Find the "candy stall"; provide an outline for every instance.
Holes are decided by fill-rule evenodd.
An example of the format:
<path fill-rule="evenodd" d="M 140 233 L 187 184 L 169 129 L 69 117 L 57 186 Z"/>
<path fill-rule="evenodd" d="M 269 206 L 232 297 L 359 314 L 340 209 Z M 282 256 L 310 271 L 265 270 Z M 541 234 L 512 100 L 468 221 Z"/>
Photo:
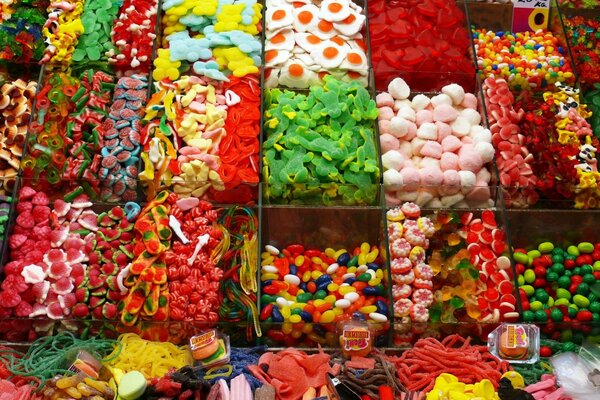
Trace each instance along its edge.
<path fill-rule="evenodd" d="M 149 0 L 1 0 L 0 5 L 0 400 L 32 399 L 67 400 L 205 399 L 266 400 L 600 400 L 600 174 L 597 169 L 600 132 L 600 3 L 596 0 Z"/>

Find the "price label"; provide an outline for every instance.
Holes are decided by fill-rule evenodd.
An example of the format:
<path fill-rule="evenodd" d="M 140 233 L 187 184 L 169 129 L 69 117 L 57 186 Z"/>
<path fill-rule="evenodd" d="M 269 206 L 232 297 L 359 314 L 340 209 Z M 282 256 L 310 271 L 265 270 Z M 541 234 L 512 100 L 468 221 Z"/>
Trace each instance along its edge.
<path fill-rule="evenodd" d="M 550 4 L 550 0 L 513 0 L 514 6 L 516 8 L 549 8 Z"/>
<path fill-rule="evenodd" d="M 548 25 L 550 0 L 513 0 L 514 7 L 513 10 L 513 23 L 512 28 L 513 32 L 535 31 L 541 29 L 547 29 Z"/>

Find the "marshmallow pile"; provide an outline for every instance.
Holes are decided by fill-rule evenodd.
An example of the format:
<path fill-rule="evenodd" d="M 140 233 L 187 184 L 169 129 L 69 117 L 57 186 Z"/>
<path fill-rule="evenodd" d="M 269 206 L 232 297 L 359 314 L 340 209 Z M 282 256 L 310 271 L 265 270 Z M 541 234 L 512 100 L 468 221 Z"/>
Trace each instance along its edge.
<path fill-rule="evenodd" d="M 494 149 L 491 143 L 491 132 L 481 125 L 482 119 L 478 109 L 478 101 L 475 95 L 465 92 L 461 85 L 453 84 L 443 87 L 440 94 L 430 97 L 423 94 L 412 96 L 410 88 L 402 78 L 395 78 L 388 86 L 388 91 L 377 94 L 376 101 L 380 112 L 379 119 L 380 138 L 384 171 L 383 175 L 387 204 L 394 206 L 406 201 L 412 201 L 421 206 L 432 207 L 487 207 L 493 204 L 489 187 L 491 175 L 488 165 L 494 158 Z"/>
<path fill-rule="evenodd" d="M 366 87 L 368 71 L 367 46 L 363 36 L 366 19 L 362 8 L 350 0 L 304 0 L 300 1 L 282 0 L 267 0 L 266 23 L 265 63 L 267 68 L 265 78 L 266 87 L 308 88 L 315 85 L 322 86 L 324 75 L 333 74 L 338 80 L 360 80 Z"/>

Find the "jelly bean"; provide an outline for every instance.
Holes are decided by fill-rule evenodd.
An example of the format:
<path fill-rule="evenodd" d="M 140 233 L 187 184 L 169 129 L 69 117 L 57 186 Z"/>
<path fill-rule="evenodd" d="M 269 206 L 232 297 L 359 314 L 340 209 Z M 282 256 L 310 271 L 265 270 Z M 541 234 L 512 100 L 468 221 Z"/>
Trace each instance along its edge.
<path fill-rule="evenodd" d="M 381 300 L 377 300 L 379 301 L 376 301 L 375 305 L 377 309 L 377 312 L 383 315 L 388 315 L 388 307 L 385 301 Z"/>
<path fill-rule="evenodd" d="M 313 270 L 311 273 L 311 278 L 315 280 L 322 276 L 323 276 L 323 272 L 317 270 Z"/>
<path fill-rule="evenodd" d="M 577 245 L 578 250 L 582 253 L 592 253 L 594 250 L 594 246 L 592 243 L 588 242 L 582 242 Z"/>
<path fill-rule="evenodd" d="M 317 289 L 317 288 L 316 284 L 312 281 L 310 282 L 308 282 L 307 287 L 308 292 L 313 293 L 315 293 Z"/>
<path fill-rule="evenodd" d="M 296 295 L 296 298 L 299 303 L 307 303 L 310 299 L 311 301 L 313 297 L 311 293 L 304 293 Z"/>
<path fill-rule="evenodd" d="M 302 321 L 302 317 L 299 315 L 291 315 L 289 319 L 290 322 L 293 323 L 298 323 Z"/>
<path fill-rule="evenodd" d="M 336 261 L 338 265 L 343 266 L 348 266 L 348 264 L 351 258 L 350 254 L 346 253 L 342 253 L 344 254 L 339 255 Z"/>
<path fill-rule="evenodd" d="M 327 292 L 324 290 L 318 290 L 314 295 L 313 299 L 321 299 L 319 300 L 325 299 L 326 295 L 327 297 Z"/>
<path fill-rule="evenodd" d="M 379 291 L 377 287 L 366 287 L 362 290 L 364 295 L 372 295 L 374 296 L 379 294 Z"/>
<path fill-rule="evenodd" d="M 279 276 L 276 272 L 275 274 L 271 273 L 265 273 L 261 275 L 261 281 L 276 280 L 280 277 Z"/>
<path fill-rule="evenodd" d="M 364 273 L 357 276 L 357 280 L 361 282 L 369 282 L 367 281 L 371 280 L 371 275 L 367 273 Z"/>
<path fill-rule="evenodd" d="M 345 299 L 351 302 L 355 302 L 360 296 L 358 293 L 354 292 L 349 292 L 344 295 L 344 299 Z"/>
<path fill-rule="evenodd" d="M 513 257 L 517 263 L 524 264 L 529 264 L 530 259 L 529 258 L 527 254 L 518 252 L 513 253 Z"/>
<path fill-rule="evenodd" d="M 281 313 L 278 308 L 274 307 L 272 309 L 272 313 L 271 315 L 273 322 L 277 323 L 284 322 L 284 319 Z"/>
<path fill-rule="evenodd" d="M 263 307 L 261 311 L 260 316 L 261 321 L 265 321 L 272 313 L 273 305 L 271 304 L 267 304 L 267 305 Z"/>
<path fill-rule="evenodd" d="M 274 246 L 270 245 L 266 245 L 265 248 L 266 251 L 270 254 L 274 256 L 276 256 L 280 254 L 280 251 Z"/>
<path fill-rule="evenodd" d="M 538 250 L 543 254 L 550 253 L 554 248 L 554 247 L 553 243 L 549 242 L 543 242 L 538 245 Z"/>
<path fill-rule="evenodd" d="M 324 300 L 327 302 L 333 304 L 335 303 L 337 299 L 336 296 L 332 295 L 329 295 L 324 298 Z"/>
<path fill-rule="evenodd" d="M 328 275 L 329 274 L 334 274 L 339 269 L 339 265 L 336 263 L 332 263 L 334 264 L 329 265 L 326 271 Z"/>
<path fill-rule="evenodd" d="M 326 310 L 322 315 L 319 322 L 323 324 L 325 324 L 333 322 L 335 318 L 335 314 L 333 311 L 329 310 Z"/>
<path fill-rule="evenodd" d="M 300 278 L 299 278 L 295 275 L 287 274 L 289 275 L 285 275 L 284 280 L 291 285 L 296 285 L 296 286 L 300 284 Z M 275 277 L 274 279 L 276 279 Z"/>
<path fill-rule="evenodd" d="M 312 314 L 306 311 L 302 311 L 300 314 L 301 317 L 304 322 L 312 322 Z"/>
<path fill-rule="evenodd" d="M 366 306 L 361 308 L 360 307 L 359 311 L 364 314 L 367 314 L 378 311 L 376 306 Z"/>

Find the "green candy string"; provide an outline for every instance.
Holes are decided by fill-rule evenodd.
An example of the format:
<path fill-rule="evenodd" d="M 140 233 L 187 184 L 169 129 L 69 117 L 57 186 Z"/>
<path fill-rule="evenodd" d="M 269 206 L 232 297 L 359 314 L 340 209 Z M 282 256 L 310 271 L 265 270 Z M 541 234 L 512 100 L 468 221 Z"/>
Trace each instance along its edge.
<path fill-rule="evenodd" d="M 70 358 L 75 357 L 78 351 L 85 350 L 94 355 L 101 358 L 103 362 L 109 362 L 115 359 L 121 353 L 121 343 L 115 340 L 90 338 L 86 340 L 79 339 L 69 332 L 63 332 L 54 336 L 42 337 L 33 342 L 26 353 L 20 353 L 10 349 L 0 349 L 0 359 L 5 365 L 8 371 L 15 376 L 36 378 L 40 380 L 40 387 L 43 387 L 46 381 L 58 375 L 69 375 L 73 373 L 68 370 Z"/>

